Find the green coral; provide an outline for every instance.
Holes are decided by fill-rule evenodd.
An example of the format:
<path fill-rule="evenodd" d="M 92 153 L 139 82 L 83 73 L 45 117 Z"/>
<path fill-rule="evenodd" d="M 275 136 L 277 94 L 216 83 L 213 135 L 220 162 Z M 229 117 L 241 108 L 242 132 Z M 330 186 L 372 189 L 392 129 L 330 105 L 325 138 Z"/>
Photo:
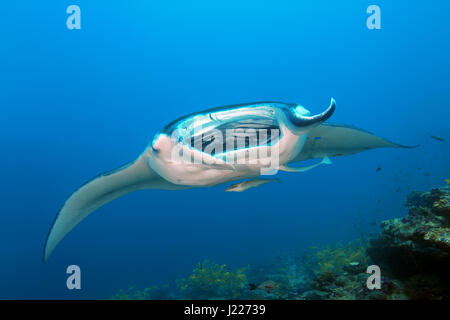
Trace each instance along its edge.
<path fill-rule="evenodd" d="M 170 295 L 166 291 L 170 289 L 168 285 L 164 285 L 161 287 L 153 286 L 142 289 L 137 289 L 136 286 L 132 286 L 125 290 L 121 289 L 109 299 L 116 300 L 138 300 L 161 299 L 243 299 L 248 297 L 249 287 L 245 272 L 246 268 L 241 268 L 235 271 L 233 271 L 224 264 L 220 265 L 206 260 L 197 264 L 189 277 L 176 280 L 177 290 L 172 292 Z"/>
<path fill-rule="evenodd" d="M 224 264 L 220 265 L 209 261 L 210 260 L 205 260 L 196 265 L 192 273 L 189 277 L 181 279 L 177 281 L 177 286 L 183 299 L 242 299 L 244 293 L 248 286 L 247 278 L 244 272 L 246 268 L 239 269 L 234 272 Z"/>
<path fill-rule="evenodd" d="M 358 265 L 367 265 L 366 246 L 365 242 L 361 239 L 356 240 L 358 241 L 351 241 L 346 244 L 338 243 L 335 245 L 329 245 L 316 249 L 307 256 L 307 261 L 310 268 L 316 275 L 320 275 L 325 277 L 340 273 L 344 270 L 344 267 Z"/>
<path fill-rule="evenodd" d="M 136 285 L 135 287 L 134 285 L 129 287 L 129 288 L 125 290 L 121 289 L 109 299 L 114 300 L 146 300 L 151 299 L 151 297 L 152 293 L 158 290 L 158 286 L 152 286 L 147 288 L 141 289 L 143 290 L 136 289 Z"/>
<path fill-rule="evenodd" d="M 311 274 L 310 286 L 312 290 L 305 293 L 301 296 L 306 299 L 342 299 L 346 300 L 353 299 L 366 299 L 368 294 L 365 284 L 367 277 L 365 273 L 365 269 L 369 263 L 367 253 L 366 255 L 367 245 L 365 240 L 361 238 L 355 241 L 351 241 L 345 244 L 339 243 L 318 248 L 317 247 L 307 255 L 305 262 Z"/>

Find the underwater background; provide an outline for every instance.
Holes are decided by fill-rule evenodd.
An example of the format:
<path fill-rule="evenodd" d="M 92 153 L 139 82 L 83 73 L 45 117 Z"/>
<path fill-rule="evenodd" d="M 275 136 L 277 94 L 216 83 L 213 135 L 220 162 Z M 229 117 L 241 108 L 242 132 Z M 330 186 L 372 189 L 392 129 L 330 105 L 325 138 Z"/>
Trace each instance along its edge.
<path fill-rule="evenodd" d="M 108 299 L 122 288 L 160 286 L 188 276 L 196 264 L 205 259 L 238 268 L 283 255 L 301 252 L 311 247 L 349 241 L 371 232 L 377 234 L 379 221 L 406 215 L 405 199 L 411 190 L 426 190 L 444 185 L 450 177 L 449 143 L 430 138 L 436 136 L 449 141 L 450 46 L 449 33 L 450 3 L 446 1 L 284 1 L 55 1 L 45 2 L 2 1 L 0 61 L 0 162 L 2 170 L 0 222 L 0 299 Z M 278 173 L 282 184 L 270 184 L 241 193 L 224 193 L 226 186 L 180 191 L 143 190 L 129 194 L 98 209 L 65 237 L 45 265 L 42 260 L 44 242 L 53 219 L 68 196 L 92 177 L 135 159 L 164 125 L 185 114 L 216 106 L 254 101 L 269 100 L 300 103 L 314 113 L 323 111 L 333 96 L 338 106 L 330 122 L 354 125 L 401 144 L 421 146 L 415 149 L 378 149 L 346 157 L 334 158 L 332 166 L 322 166 L 304 173 Z M 82 290 L 68 290 L 66 268 L 72 264 L 80 265 L 82 273 Z M 68 30 L 66 9 L 71 3 L 81 7 L 81 30 Z M 381 30 L 368 30 L 366 8 L 372 4 L 381 7 Z"/>

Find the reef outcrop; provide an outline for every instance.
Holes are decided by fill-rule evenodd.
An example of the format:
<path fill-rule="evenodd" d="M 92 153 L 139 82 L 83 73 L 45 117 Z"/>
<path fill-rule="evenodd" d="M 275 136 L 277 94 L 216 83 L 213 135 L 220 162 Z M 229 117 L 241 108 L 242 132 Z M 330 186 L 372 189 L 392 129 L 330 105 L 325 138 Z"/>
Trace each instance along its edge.
<path fill-rule="evenodd" d="M 380 225 L 382 229 L 378 238 L 371 240 L 367 250 L 367 254 L 375 264 L 379 265 L 384 275 L 390 279 L 396 280 L 401 284 L 404 295 L 410 299 L 450 299 L 450 203 L 449 186 L 433 189 L 428 192 L 411 192 L 407 199 L 408 215 L 403 218 L 399 218 L 383 221 Z"/>
<path fill-rule="evenodd" d="M 450 190 L 449 185 L 426 192 L 413 192 L 408 195 L 406 202 L 408 212 L 406 216 L 383 221 L 379 225 L 381 229 L 378 234 L 369 238 L 360 232 L 361 238 L 345 243 L 337 243 L 320 247 L 312 247 L 308 252 L 284 254 L 247 267 L 234 270 L 225 265 L 220 265 L 206 260 L 197 264 L 190 276 L 177 280 L 175 286 L 151 287 L 139 290 L 133 287 L 126 291 L 120 290 L 112 299 L 287 299 L 306 300 L 342 299 L 346 300 L 415 299 L 437 300 L 450 299 Z M 366 272 L 369 265 L 376 265 L 380 267 L 381 275 L 381 289 L 368 289 L 366 283 L 369 276 Z"/>

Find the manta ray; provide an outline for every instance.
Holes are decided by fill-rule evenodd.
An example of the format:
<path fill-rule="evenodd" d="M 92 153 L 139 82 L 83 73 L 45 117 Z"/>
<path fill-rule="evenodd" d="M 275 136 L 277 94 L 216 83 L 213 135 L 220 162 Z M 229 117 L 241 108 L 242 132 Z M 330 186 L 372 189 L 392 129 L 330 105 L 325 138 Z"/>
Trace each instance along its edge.
<path fill-rule="evenodd" d="M 278 102 L 258 102 L 224 106 L 193 113 L 180 118 L 170 123 L 155 135 L 154 139 L 135 160 L 114 170 L 98 175 L 75 191 L 65 202 L 51 225 L 44 247 L 44 264 L 59 242 L 78 224 L 92 212 L 109 202 L 132 191 L 144 189 L 180 190 L 199 187 L 211 187 L 243 179 L 254 179 L 262 175 L 273 175 L 279 170 L 290 172 L 300 172 L 309 170 L 322 163 L 331 163 L 329 157 L 345 156 L 376 148 L 412 148 L 416 146 L 400 145 L 353 126 L 325 123 L 336 110 L 336 101 L 332 98 L 329 107 L 321 113 L 313 115 L 305 108 L 299 104 Z M 308 167 L 297 167 L 290 164 L 316 158 L 323 158 L 322 162 Z M 259 185 L 260 183 L 249 182 L 248 185 Z"/>

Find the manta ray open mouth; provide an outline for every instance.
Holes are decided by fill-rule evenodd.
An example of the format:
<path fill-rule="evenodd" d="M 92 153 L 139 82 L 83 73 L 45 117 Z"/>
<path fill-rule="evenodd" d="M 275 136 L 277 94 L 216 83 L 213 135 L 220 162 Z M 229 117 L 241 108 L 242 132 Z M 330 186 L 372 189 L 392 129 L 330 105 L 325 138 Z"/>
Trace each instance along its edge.
<path fill-rule="evenodd" d="M 274 115 L 274 111 L 270 103 L 262 103 L 255 108 L 249 108 L 243 107 L 231 110 L 224 107 L 219 110 L 216 109 L 208 110 L 213 112 L 198 113 L 186 116 L 173 122 L 166 126 L 162 132 L 171 137 L 188 144 L 192 147 L 203 152 L 209 148 L 212 155 L 220 150 L 220 152 L 226 152 L 248 147 L 271 145 L 279 140 L 281 131 L 278 119 Z"/>
<path fill-rule="evenodd" d="M 280 136 L 280 127 L 275 119 L 258 119 L 254 118 L 237 122 L 232 122 L 219 125 L 213 129 L 190 137 L 190 145 L 194 148 L 200 149 L 201 145 L 201 151 L 205 151 L 206 148 L 213 143 L 222 143 L 222 152 L 232 151 L 241 148 L 247 148 L 257 146 L 269 145 L 278 141 Z M 214 155 L 215 151 L 214 149 L 211 155 Z"/>

